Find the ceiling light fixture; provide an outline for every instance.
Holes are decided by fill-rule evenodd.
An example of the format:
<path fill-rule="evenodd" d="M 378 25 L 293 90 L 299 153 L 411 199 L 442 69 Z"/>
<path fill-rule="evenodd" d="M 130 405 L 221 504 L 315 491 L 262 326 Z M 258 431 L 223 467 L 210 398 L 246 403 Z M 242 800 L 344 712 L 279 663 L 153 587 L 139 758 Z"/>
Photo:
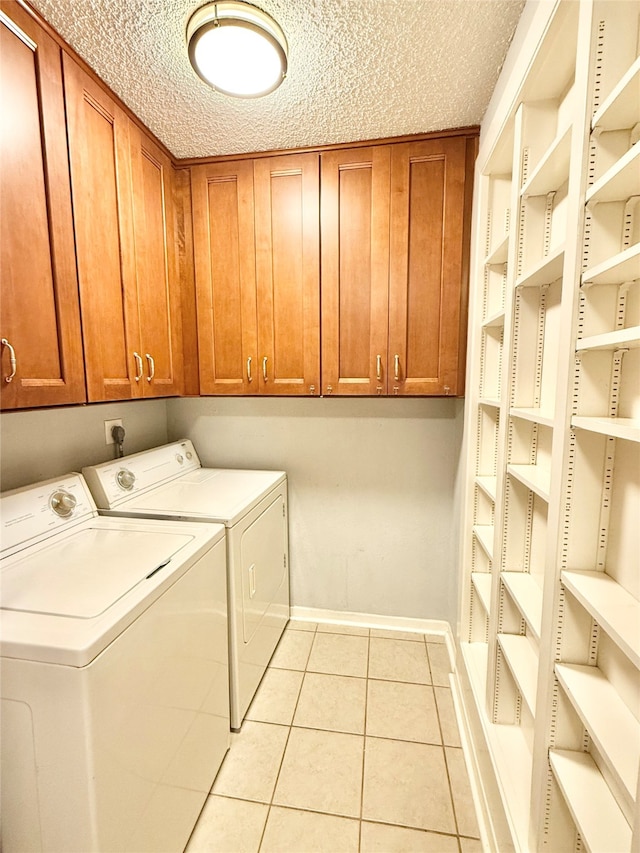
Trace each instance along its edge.
<path fill-rule="evenodd" d="M 275 20 L 261 10 L 247 3 L 233 0 L 222 0 L 204 5 L 192 15 L 187 26 L 187 41 L 189 57 L 193 68 L 202 80 L 218 91 L 228 95 L 244 98 L 258 97 L 274 91 L 284 79 L 287 69 L 287 43 L 284 33 Z"/>

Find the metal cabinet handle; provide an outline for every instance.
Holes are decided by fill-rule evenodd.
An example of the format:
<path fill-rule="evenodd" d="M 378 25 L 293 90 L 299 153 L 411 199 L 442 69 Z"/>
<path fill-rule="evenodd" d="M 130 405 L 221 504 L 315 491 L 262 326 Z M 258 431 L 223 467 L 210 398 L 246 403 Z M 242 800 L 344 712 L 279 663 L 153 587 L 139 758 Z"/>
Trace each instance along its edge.
<path fill-rule="evenodd" d="M 397 353 L 394 357 L 394 377 L 395 381 L 399 381 L 400 365 L 400 361 L 399 356 Z"/>
<path fill-rule="evenodd" d="M 14 348 L 12 346 L 6 338 L 2 338 L 1 341 L 2 346 L 6 346 L 9 350 L 10 355 L 10 359 L 11 373 L 4 378 L 5 383 L 10 383 L 16 375 L 17 367 L 17 360 Z"/>
<path fill-rule="evenodd" d="M 265 356 L 262 361 L 263 374 L 263 378 L 266 383 L 268 381 L 267 370 L 267 364 L 268 358 Z"/>
<path fill-rule="evenodd" d="M 153 379 L 155 375 L 155 363 L 153 357 L 148 353 L 146 353 L 145 356 L 147 358 L 149 367 L 149 374 L 147 377 L 147 381 L 150 383 Z"/>
<path fill-rule="evenodd" d="M 143 365 L 141 356 L 137 352 L 133 352 L 134 359 L 136 363 L 136 370 L 135 381 L 139 382 L 143 375 Z"/>
<path fill-rule="evenodd" d="M 247 360 L 247 380 L 250 384 L 252 381 L 252 374 L 251 369 L 252 361 L 252 357 L 248 357 Z"/>
<path fill-rule="evenodd" d="M 382 378 L 381 373 L 381 355 L 377 355 L 376 358 L 376 377 L 379 382 Z"/>

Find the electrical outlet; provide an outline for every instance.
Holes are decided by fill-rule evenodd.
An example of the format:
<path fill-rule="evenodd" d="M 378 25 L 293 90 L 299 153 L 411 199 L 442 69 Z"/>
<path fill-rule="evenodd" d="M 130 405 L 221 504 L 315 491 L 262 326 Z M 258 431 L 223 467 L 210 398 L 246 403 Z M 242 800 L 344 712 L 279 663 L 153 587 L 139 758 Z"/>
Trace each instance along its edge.
<path fill-rule="evenodd" d="M 113 427 L 118 426 L 123 426 L 123 422 L 121 418 L 120 419 L 104 420 L 105 434 L 105 441 L 106 445 L 111 445 L 115 443 L 113 438 L 112 431 Z"/>

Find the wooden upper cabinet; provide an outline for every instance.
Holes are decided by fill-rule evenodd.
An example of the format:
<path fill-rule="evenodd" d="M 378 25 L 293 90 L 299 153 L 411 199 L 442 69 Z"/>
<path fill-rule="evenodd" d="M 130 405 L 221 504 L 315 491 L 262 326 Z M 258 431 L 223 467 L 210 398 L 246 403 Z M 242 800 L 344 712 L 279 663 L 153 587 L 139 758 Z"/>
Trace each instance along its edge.
<path fill-rule="evenodd" d="M 74 215 L 88 394 L 90 401 L 113 400 L 180 393 L 179 322 L 175 319 L 179 306 L 176 276 L 170 162 L 130 119 L 107 92 L 65 53 L 64 68 Z"/>
<path fill-rule="evenodd" d="M 200 378 L 200 393 L 205 394 L 254 394 L 258 386 L 253 181 L 253 166 L 250 160 L 198 166 L 191 169 L 192 185 L 193 226 Z"/>
<path fill-rule="evenodd" d="M 2 233 L 0 267 L 1 289 L 0 336 L 3 340 L 0 401 L 3 409 L 77 403 L 86 401 L 74 247 L 60 48 L 16 2 L 2 2 L 0 9 L 0 94 L 1 101 L 0 186 Z"/>
<path fill-rule="evenodd" d="M 323 152 L 321 156 L 322 306 L 322 392 L 326 395 L 372 395 L 386 393 L 388 316 L 390 146 Z"/>
<path fill-rule="evenodd" d="M 464 375 L 464 334 L 466 302 L 466 260 L 471 180 L 466 168 L 469 142 L 466 137 L 444 137 L 420 141 L 322 153 L 322 263 L 323 395 L 461 395 Z"/>
<path fill-rule="evenodd" d="M 319 392 L 319 305 L 318 154 L 292 155 L 196 166 L 191 169 L 201 394 L 268 394 L 305 395 Z"/>
<path fill-rule="evenodd" d="M 468 218 L 470 211 L 465 209 L 465 169 L 467 144 L 464 136 L 396 144 L 391 147 L 390 258 L 389 275 L 389 341 L 387 365 L 388 386 L 386 393 L 404 395 L 457 395 L 463 392 L 464 360 L 459 364 L 459 353 L 465 335 L 466 317 L 465 245 L 468 253 Z"/>
<path fill-rule="evenodd" d="M 320 322 L 319 159 L 317 154 L 292 154 L 254 160 L 256 271 L 260 393 L 267 394 L 298 395 L 320 394 Z"/>
<path fill-rule="evenodd" d="M 129 131 L 133 196 L 133 219 L 135 254 L 136 294 L 138 314 L 140 356 L 143 361 L 143 396 L 162 396 L 179 395 L 182 390 L 183 365 L 182 360 L 182 327 L 180 313 L 180 296 L 177 267 L 173 202 L 172 167 L 170 160 L 133 122 L 129 122 Z"/>

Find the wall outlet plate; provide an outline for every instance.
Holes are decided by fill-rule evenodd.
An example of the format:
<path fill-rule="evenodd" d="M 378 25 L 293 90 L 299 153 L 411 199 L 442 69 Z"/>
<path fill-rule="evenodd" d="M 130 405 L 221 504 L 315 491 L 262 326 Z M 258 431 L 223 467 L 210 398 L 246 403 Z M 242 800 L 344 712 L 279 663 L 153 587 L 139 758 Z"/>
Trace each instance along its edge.
<path fill-rule="evenodd" d="M 111 445 L 115 443 L 112 435 L 112 431 L 113 427 L 118 426 L 123 426 L 123 421 L 120 417 L 119 419 L 106 420 L 104 421 L 105 433 L 105 441 L 106 445 Z"/>

